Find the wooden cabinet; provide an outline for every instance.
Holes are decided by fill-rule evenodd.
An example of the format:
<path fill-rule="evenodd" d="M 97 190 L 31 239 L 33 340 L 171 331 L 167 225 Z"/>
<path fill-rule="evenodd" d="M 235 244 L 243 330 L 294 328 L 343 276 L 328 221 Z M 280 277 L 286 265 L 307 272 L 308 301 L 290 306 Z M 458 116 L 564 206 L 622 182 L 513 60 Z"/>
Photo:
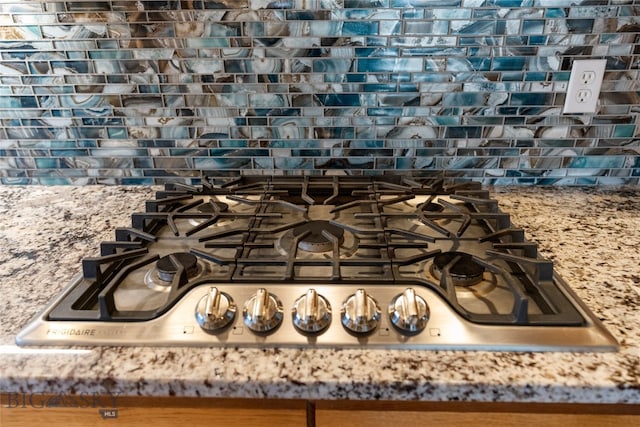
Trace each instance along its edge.
<path fill-rule="evenodd" d="M 640 405 L 615 405 L 516 403 L 350 401 L 324 401 L 249 399 L 131 397 L 119 397 L 114 405 L 74 405 L 71 399 L 56 407 L 46 406 L 49 396 L 38 395 L 25 401 L 4 393 L 0 410 L 0 426 L 5 427 L 44 425 L 51 427 L 99 426 L 208 427 L 228 426 L 233 427 L 336 427 L 463 426 L 574 427 L 640 426 Z"/>
<path fill-rule="evenodd" d="M 439 402 L 366 402 L 322 401 L 315 404 L 315 427 L 337 426 L 346 427 L 381 427 L 418 426 L 457 427 L 461 426 L 530 427 L 579 427 L 640 426 L 640 405 L 603 405 L 520 403 Z"/>
<path fill-rule="evenodd" d="M 61 427 L 79 427 L 96 426 L 113 427 L 128 426 L 177 427 L 195 427 L 199 426 L 216 427 L 273 427 L 277 426 L 298 427 L 307 425 L 307 402 L 301 401 L 258 399 L 167 398 L 149 397 L 119 397 L 114 408 L 96 407 L 89 400 L 88 404 L 76 405 L 69 398 L 67 403 L 58 407 L 46 407 L 48 397 L 40 395 L 25 402 L 4 394 L 0 416 L 0 427 L 30 427 L 34 426 Z"/>

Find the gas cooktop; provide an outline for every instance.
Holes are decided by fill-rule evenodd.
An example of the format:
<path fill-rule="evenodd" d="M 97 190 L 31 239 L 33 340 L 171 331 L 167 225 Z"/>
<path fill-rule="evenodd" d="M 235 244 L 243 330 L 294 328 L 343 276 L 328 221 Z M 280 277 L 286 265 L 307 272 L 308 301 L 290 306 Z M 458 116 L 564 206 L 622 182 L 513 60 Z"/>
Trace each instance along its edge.
<path fill-rule="evenodd" d="M 526 240 L 523 230 L 514 226 L 489 193 L 474 183 L 454 184 L 441 179 L 400 176 L 360 177 L 288 177 L 246 176 L 238 178 L 204 177 L 200 186 L 169 184 L 146 204 L 145 212 L 133 213 L 131 227 L 115 229 L 115 240 L 101 243 L 100 256 L 83 258 L 82 270 L 62 293 L 17 336 L 18 345 L 91 345 L 329 347 L 535 351 L 616 351 L 618 343 L 554 270 L 552 262 L 538 256 L 536 244 Z"/>

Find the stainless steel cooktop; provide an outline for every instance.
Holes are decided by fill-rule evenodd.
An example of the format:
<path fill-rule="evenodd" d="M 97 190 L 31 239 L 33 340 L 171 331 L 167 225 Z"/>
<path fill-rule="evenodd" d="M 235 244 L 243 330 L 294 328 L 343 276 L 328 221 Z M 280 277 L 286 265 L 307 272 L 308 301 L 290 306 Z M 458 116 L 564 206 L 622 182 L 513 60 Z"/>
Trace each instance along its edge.
<path fill-rule="evenodd" d="M 84 258 L 81 273 L 16 337 L 19 345 L 141 345 L 345 347 L 535 351 L 616 351 L 618 343 L 556 273 L 551 262 L 538 256 L 536 244 L 526 240 L 523 230 L 515 227 L 488 192 L 473 184 L 452 185 L 441 179 L 400 176 L 362 177 L 246 177 L 231 179 L 205 177 L 201 186 L 168 185 L 146 204 L 145 212 L 132 214 L 132 227 L 116 229 L 115 240 L 101 243 L 100 256 Z"/>

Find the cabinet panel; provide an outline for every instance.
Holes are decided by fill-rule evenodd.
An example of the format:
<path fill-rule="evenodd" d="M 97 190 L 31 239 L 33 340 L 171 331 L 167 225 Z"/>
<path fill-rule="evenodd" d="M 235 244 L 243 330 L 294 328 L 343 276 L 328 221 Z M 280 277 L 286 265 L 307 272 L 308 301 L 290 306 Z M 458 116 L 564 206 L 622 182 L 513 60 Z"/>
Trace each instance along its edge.
<path fill-rule="evenodd" d="M 316 414 L 316 427 L 332 427 L 336 426 L 347 427 L 398 427 L 398 425 L 429 425 L 441 427 L 458 427 L 462 425 L 479 426 L 488 426 L 493 425 L 503 427 L 517 426 L 522 427 L 590 427 L 625 426 L 640 425 L 640 416 L 630 415 L 590 414 L 563 414 L 559 413 L 537 414 L 533 413 L 485 412 L 465 412 L 415 411 L 369 411 L 327 410 L 317 409 Z"/>
<path fill-rule="evenodd" d="M 121 426 L 134 427 L 151 425 L 155 427 L 237 426 L 258 427 L 286 426 L 299 427 L 307 425 L 306 401 L 285 401 L 228 399 L 166 398 L 124 397 L 118 400 L 116 408 L 76 407 L 40 407 L 40 405 L 17 405 L 13 402 L 4 401 L 0 410 L 0 427 L 16 427 L 40 425 L 51 427 Z"/>

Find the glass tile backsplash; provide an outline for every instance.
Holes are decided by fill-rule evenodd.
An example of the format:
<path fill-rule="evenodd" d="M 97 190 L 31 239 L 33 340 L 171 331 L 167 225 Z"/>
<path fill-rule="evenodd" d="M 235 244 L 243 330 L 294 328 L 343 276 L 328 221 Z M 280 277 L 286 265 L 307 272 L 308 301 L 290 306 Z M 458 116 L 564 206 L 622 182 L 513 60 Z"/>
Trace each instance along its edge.
<path fill-rule="evenodd" d="M 582 185 L 638 184 L 640 177 L 639 100 L 640 40 L 640 0 L 357 0 L 55 1 L 0 0 L 0 181 L 5 184 L 157 184 L 167 182 L 197 183 L 201 174 L 383 174 L 403 172 L 425 175 L 443 174 L 489 184 L 537 184 Z M 607 59 L 606 72 L 596 114 L 562 114 L 562 110 L 572 62 L 577 59 Z"/>

